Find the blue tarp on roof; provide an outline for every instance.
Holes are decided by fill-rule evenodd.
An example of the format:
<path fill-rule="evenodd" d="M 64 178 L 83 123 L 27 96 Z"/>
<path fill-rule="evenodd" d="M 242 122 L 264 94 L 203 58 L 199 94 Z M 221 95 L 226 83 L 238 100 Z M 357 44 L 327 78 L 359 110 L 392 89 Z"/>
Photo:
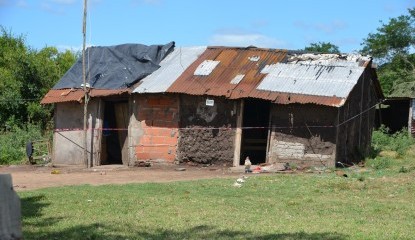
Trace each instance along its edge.
<path fill-rule="evenodd" d="M 174 49 L 175 43 L 171 42 L 165 45 L 154 45 L 148 46 L 140 44 L 126 44 L 104 47 L 100 46 L 96 47 L 90 47 L 86 50 L 85 55 L 87 81 L 92 88 L 101 89 L 119 89 L 128 88 L 142 79 L 152 73 L 160 67 L 159 63 Z M 80 58 L 64 75 L 60 80 L 52 89 L 82 88 L 83 81 L 82 72 L 82 58 Z"/>

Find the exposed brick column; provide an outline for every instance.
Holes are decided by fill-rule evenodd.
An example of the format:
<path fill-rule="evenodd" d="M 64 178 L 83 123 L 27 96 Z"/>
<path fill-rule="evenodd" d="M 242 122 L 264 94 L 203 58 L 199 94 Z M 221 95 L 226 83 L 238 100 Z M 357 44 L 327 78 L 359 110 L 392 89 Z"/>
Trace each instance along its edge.
<path fill-rule="evenodd" d="M 141 160 L 149 160 L 160 159 L 172 162 L 175 160 L 178 141 L 179 113 L 179 100 L 177 96 L 173 95 L 158 95 L 143 95 L 138 98 L 137 119 L 140 123 L 143 133 L 144 134 L 138 138 L 138 143 L 135 147 L 136 155 L 136 159 Z"/>

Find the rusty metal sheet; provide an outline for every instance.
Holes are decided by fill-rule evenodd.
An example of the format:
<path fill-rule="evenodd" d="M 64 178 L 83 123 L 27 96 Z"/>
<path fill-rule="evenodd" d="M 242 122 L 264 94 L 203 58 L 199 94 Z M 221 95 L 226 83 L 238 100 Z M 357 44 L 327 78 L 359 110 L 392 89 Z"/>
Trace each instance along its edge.
<path fill-rule="evenodd" d="M 83 90 L 79 89 L 61 89 L 57 90 L 51 89 L 44 97 L 41 101 L 41 104 L 47 104 L 63 102 L 82 102 L 83 96 L 84 98 L 84 94 Z"/>
<path fill-rule="evenodd" d="M 287 52 L 284 50 L 275 50 L 252 48 L 236 48 L 214 47 L 209 47 L 194 63 L 190 65 L 188 69 L 175 81 L 167 91 L 171 93 L 183 93 L 193 95 L 202 95 L 221 96 L 231 98 L 242 98 L 251 97 L 251 93 L 261 81 L 266 75 L 259 73 L 264 66 L 277 63 L 281 61 L 285 58 Z M 212 71 L 209 75 L 195 75 L 195 72 L 201 64 L 209 60 L 214 61 L 219 61 L 219 63 Z M 240 81 L 232 81 L 239 75 L 245 75 Z"/>
<path fill-rule="evenodd" d="M 310 103 L 331 106 L 339 106 L 343 105 L 349 93 L 359 78 L 362 73 L 364 68 L 353 62 L 337 60 L 336 61 L 326 60 L 321 66 L 317 63 L 307 69 L 318 69 L 309 72 L 300 72 L 307 68 L 302 65 L 297 67 L 295 63 L 292 63 L 288 66 L 294 66 L 302 82 L 301 89 L 297 89 L 295 83 L 285 87 L 283 81 L 279 81 L 282 85 L 281 89 L 275 87 L 275 80 L 278 72 L 273 71 L 271 77 L 269 72 L 261 71 L 268 66 L 279 66 L 287 61 L 289 54 L 286 50 L 247 48 L 209 47 L 170 87 L 166 92 L 175 93 L 181 93 L 193 95 L 204 95 L 225 97 L 230 99 L 253 98 L 268 100 L 276 103 L 283 104 L 300 103 L 305 104 Z M 219 61 L 219 62 L 208 75 L 198 75 L 194 73 L 202 64 L 210 61 Z M 324 87 L 312 86 L 313 82 L 309 80 L 310 88 L 306 87 L 308 79 L 313 79 L 315 74 L 321 74 L 322 70 L 325 78 L 319 78 Z M 325 66 L 333 62 L 334 66 Z M 303 79 L 303 75 L 307 75 L 307 79 Z M 334 87 L 333 82 L 337 84 Z"/>
<path fill-rule="evenodd" d="M 83 102 L 84 95 L 84 91 L 81 89 L 62 89 L 54 90 L 56 89 L 51 89 L 44 97 L 41 101 L 41 104 L 49 104 L 63 102 Z M 92 90 L 88 93 L 92 97 L 101 97 L 118 95 L 130 93 L 131 89 L 105 90 L 107 89 L 90 89 Z"/>

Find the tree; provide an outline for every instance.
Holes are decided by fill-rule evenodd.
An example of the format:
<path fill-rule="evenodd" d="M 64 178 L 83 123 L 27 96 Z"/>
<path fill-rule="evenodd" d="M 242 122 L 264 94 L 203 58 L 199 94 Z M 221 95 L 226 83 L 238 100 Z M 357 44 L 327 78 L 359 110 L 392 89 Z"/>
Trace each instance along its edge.
<path fill-rule="evenodd" d="M 311 43 L 310 46 L 304 48 L 304 51 L 312 52 L 325 53 L 340 53 L 338 46 L 335 45 L 330 43 L 331 42 L 320 42 L 316 43 Z"/>
<path fill-rule="evenodd" d="M 412 52 L 415 46 L 415 8 L 408 9 L 408 14 L 399 16 L 395 18 L 391 18 L 388 23 L 381 22 L 381 26 L 377 28 L 377 32 L 368 34 L 368 36 L 362 44 L 363 47 L 360 53 L 365 54 L 372 55 L 379 64 L 378 73 L 379 79 L 384 93 L 391 96 L 414 96 L 415 92 L 415 57 L 413 52 Z"/>
<path fill-rule="evenodd" d="M 76 55 L 69 51 L 61 53 L 54 47 L 45 47 L 39 51 L 26 47 L 24 36 L 14 36 L 3 27 L 0 26 L 1 35 L 0 38 L 0 85 L 0 126 L 11 125 L 16 125 L 21 126 L 28 122 L 45 125 L 50 120 L 52 109 L 50 106 L 41 106 L 40 101 L 47 92 L 74 63 L 76 59 Z"/>

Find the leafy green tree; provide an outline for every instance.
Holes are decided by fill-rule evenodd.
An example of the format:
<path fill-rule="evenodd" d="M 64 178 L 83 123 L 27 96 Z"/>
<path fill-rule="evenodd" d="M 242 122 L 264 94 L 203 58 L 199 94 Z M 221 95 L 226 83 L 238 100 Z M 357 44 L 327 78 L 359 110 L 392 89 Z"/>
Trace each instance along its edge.
<path fill-rule="evenodd" d="M 363 48 L 360 53 L 372 55 L 379 64 L 378 73 L 379 79 L 384 92 L 386 95 L 395 96 L 415 96 L 415 57 L 413 52 L 415 45 L 415 8 L 408 9 L 408 14 L 399 16 L 395 18 L 391 18 L 388 23 L 381 22 L 381 25 L 375 33 L 370 33 L 362 44 Z"/>
<path fill-rule="evenodd" d="M 41 106 L 40 101 L 47 92 L 73 64 L 76 59 L 76 55 L 70 51 L 60 52 L 54 47 L 45 47 L 39 51 L 26 46 L 24 36 L 14 36 L 3 27 L 0 30 L 0 97 L 0 126 L 13 125 L 21 126 L 29 122 L 44 125 L 50 120 L 52 111 L 51 106 Z"/>
<path fill-rule="evenodd" d="M 310 46 L 304 48 L 304 51 L 310 52 L 327 53 L 340 53 L 338 46 L 335 45 L 330 43 L 331 42 L 320 42 L 316 43 L 311 43 Z"/>

